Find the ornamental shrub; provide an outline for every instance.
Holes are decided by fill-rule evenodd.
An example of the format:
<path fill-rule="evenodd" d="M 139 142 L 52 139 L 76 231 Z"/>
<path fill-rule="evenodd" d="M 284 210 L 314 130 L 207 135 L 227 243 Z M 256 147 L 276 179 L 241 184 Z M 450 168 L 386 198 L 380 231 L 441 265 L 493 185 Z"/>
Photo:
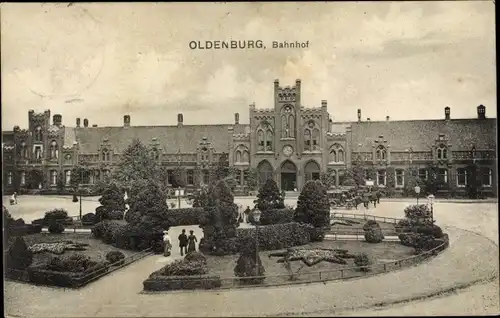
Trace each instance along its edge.
<path fill-rule="evenodd" d="M 288 223 L 293 222 L 294 214 L 294 210 L 289 208 L 284 208 L 282 209 L 270 209 L 262 211 L 261 217 L 260 220 L 260 224 L 264 225 L 277 224 Z M 253 220 L 253 215 L 252 218 Z"/>
<path fill-rule="evenodd" d="M 93 213 L 87 213 L 82 216 L 82 225 L 94 225 L 96 222 L 96 215 Z"/>
<path fill-rule="evenodd" d="M 151 274 L 150 277 L 161 276 L 182 276 L 203 275 L 208 273 L 208 268 L 206 263 L 202 261 L 188 261 L 184 259 L 180 260 L 177 260 L 165 266 L 161 269 Z"/>
<path fill-rule="evenodd" d="M 405 215 L 405 216 L 409 221 L 411 223 L 431 223 L 431 212 L 427 205 L 413 205 L 406 207 L 404 211 Z"/>
<path fill-rule="evenodd" d="M 265 269 L 260 258 L 260 255 L 257 255 L 257 247 L 254 240 L 250 238 L 245 238 L 242 242 L 240 254 L 235 266 L 234 271 L 235 276 L 242 278 L 238 281 L 243 284 L 259 284 L 263 282 L 265 278 Z"/>
<path fill-rule="evenodd" d="M 284 202 L 284 196 L 278 188 L 276 182 L 272 179 L 268 179 L 265 183 L 259 190 L 257 195 L 256 206 L 260 211 L 264 211 L 270 209 L 282 209 L 285 207 Z"/>
<path fill-rule="evenodd" d="M 356 255 L 354 259 L 354 263 L 358 268 L 361 271 L 367 272 L 371 270 L 370 265 L 372 265 L 372 262 L 368 255 L 365 253 L 361 253 L 357 255 Z"/>
<path fill-rule="evenodd" d="M 107 253 L 105 257 L 108 262 L 113 266 L 119 266 L 123 264 L 124 263 L 125 255 L 120 251 L 111 251 Z"/>
<path fill-rule="evenodd" d="M 311 180 L 306 183 L 299 196 L 297 206 L 295 210 L 294 220 L 297 222 L 307 223 L 312 225 L 316 228 L 324 229 L 330 227 L 330 206 L 327 195 L 327 190 L 319 180 Z M 314 241 L 321 241 L 324 237 L 324 231 L 318 231 L 316 235 L 310 239 Z"/>
<path fill-rule="evenodd" d="M 52 220 L 48 227 L 49 234 L 50 233 L 55 234 L 59 234 L 63 233 L 65 229 L 63 224 L 58 222 L 54 220 Z"/>
<path fill-rule="evenodd" d="M 44 224 L 49 224 L 51 220 L 65 220 L 68 218 L 68 214 L 66 210 L 62 209 L 53 209 L 53 210 L 46 212 L 44 218 L 46 223 Z"/>
<path fill-rule="evenodd" d="M 372 228 L 380 228 L 380 225 L 374 220 L 366 220 L 368 221 L 364 224 L 363 229 L 365 231 L 366 231 Z"/>
<path fill-rule="evenodd" d="M 365 240 L 366 242 L 371 243 L 379 243 L 383 241 L 384 237 L 384 236 L 381 229 L 380 228 L 372 227 L 364 232 Z"/>
<path fill-rule="evenodd" d="M 33 253 L 29 250 L 27 245 L 23 237 L 16 237 L 9 246 L 5 254 L 5 262 L 6 268 L 21 270 L 28 268 L 32 264 L 33 258 Z"/>
<path fill-rule="evenodd" d="M 109 211 L 107 215 L 108 219 L 113 220 L 123 220 L 124 218 L 124 211 L 118 210 L 114 210 L 110 212 Z"/>
<path fill-rule="evenodd" d="M 114 183 L 110 183 L 104 190 L 100 199 L 99 198 L 99 202 L 106 212 L 111 212 L 116 210 L 121 211 L 125 211 L 125 205 L 124 194 L 122 190 Z M 97 215 L 97 209 L 96 212 Z"/>
<path fill-rule="evenodd" d="M 206 264 L 207 262 L 206 257 L 201 253 L 197 251 L 193 251 L 195 252 L 188 253 L 184 258 L 185 261 L 192 262 L 201 262 Z"/>

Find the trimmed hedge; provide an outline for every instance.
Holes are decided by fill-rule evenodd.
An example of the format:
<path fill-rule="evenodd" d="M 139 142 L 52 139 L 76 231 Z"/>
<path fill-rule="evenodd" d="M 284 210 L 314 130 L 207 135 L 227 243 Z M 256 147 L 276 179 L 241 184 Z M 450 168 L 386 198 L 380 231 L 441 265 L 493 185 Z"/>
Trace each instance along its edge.
<path fill-rule="evenodd" d="M 259 249 L 264 250 L 274 250 L 288 248 L 290 247 L 308 244 L 311 240 L 311 233 L 314 229 L 314 227 L 310 225 L 301 223 L 292 222 L 290 223 L 269 225 L 259 227 L 258 233 Z M 238 229 L 237 232 L 239 241 L 241 242 L 248 237 L 255 238 L 255 229 Z"/>
<path fill-rule="evenodd" d="M 55 234 L 59 234 L 63 233 L 65 229 L 63 224 L 59 223 L 55 221 L 53 221 L 53 222 L 49 224 L 48 229 L 49 233 Z"/>
<path fill-rule="evenodd" d="M 129 224 L 121 224 L 114 222 L 111 220 L 103 220 L 92 227 L 91 231 L 95 238 L 101 239 L 104 243 L 112 245 L 118 248 L 130 250 L 141 251 L 146 249 L 152 247 L 156 253 L 163 253 L 162 232 L 154 233 L 145 232 Z"/>
<path fill-rule="evenodd" d="M 169 221 L 170 226 L 180 226 L 199 225 L 201 220 L 204 216 L 206 212 L 205 212 L 204 208 L 181 208 L 179 209 L 169 209 L 167 213 L 168 223 Z"/>
<path fill-rule="evenodd" d="M 271 209 L 262 211 L 261 217 L 260 220 L 260 224 L 265 225 L 277 224 L 281 224 L 293 222 L 294 216 L 294 210 L 288 208 L 284 208 L 282 209 Z"/>
<path fill-rule="evenodd" d="M 120 251 L 111 251 L 107 253 L 105 257 L 109 264 L 113 266 L 119 266 L 123 264 L 124 263 L 125 255 Z"/>
<path fill-rule="evenodd" d="M 96 223 L 97 219 L 95 214 L 93 213 L 88 213 L 83 215 L 81 221 L 83 226 L 93 225 Z"/>
<path fill-rule="evenodd" d="M 153 278 L 149 278 L 143 282 L 143 286 L 144 290 L 149 291 L 158 291 L 181 290 L 208 289 L 213 289 L 221 287 L 222 283 L 219 276 L 208 276 L 195 276 L 197 277 L 189 276 L 158 276 Z"/>
<path fill-rule="evenodd" d="M 380 226 L 376 221 L 372 220 L 368 220 L 364 225 L 363 227 L 365 239 L 366 242 L 371 243 L 379 243 L 383 241 L 384 237 L 382 230 Z"/>

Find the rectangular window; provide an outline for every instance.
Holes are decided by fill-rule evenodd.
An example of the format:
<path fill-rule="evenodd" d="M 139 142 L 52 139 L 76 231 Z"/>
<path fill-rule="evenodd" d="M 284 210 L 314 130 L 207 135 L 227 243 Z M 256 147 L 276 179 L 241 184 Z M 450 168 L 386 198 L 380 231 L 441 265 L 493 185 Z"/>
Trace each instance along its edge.
<path fill-rule="evenodd" d="M 427 180 L 428 176 L 428 170 L 424 168 L 422 168 L 418 170 L 418 176 L 420 180 Z"/>
<path fill-rule="evenodd" d="M 187 170 L 187 184 L 189 185 L 193 185 L 194 183 L 194 171 L 192 170 Z"/>
<path fill-rule="evenodd" d="M 25 171 L 22 171 L 20 175 L 20 180 L 21 178 L 20 183 L 21 185 L 25 185 L 26 181 L 26 175 Z"/>
<path fill-rule="evenodd" d="M 209 184 L 209 172 L 205 170 L 204 172 L 203 170 L 203 183 L 205 184 Z"/>
<path fill-rule="evenodd" d="M 492 169 L 488 168 L 480 168 L 482 186 L 487 187 L 491 187 L 492 183 Z"/>
<path fill-rule="evenodd" d="M 12 178 L 13 180 L 13 174 L 12 172 L 8 172 L 8 185 L 12 185 L 13 182 Z"/>
<path fill-rule="evenodd" d="M 71 180 L 71 170 L 67 170 L 65 173 L 65 184 L 68 185 L 70 184 Z"/>
<path fill-rule="evenodd" d="M 243 173 L 243 185 L 246 185 L 248 181 L 249 175 L 249 170 L 244 170 Z"/>
<path fill-rule="evenodd" d="M 51 183 L 51 185 L 56 185 L 57 183 L 57 171 L 53 170 L 50 173 L 51 179 L 50 177 Z"/>
<path fill-rule="evenodd" d="M 378 170 L 377 173 L 377 181 L 379 186 L 385 186 L 386 184 L 386 171 L 384 170 Z"/>
<path fill-rule="evenodd" d="M 171 170 L 167 170 L 167 182 L 170 186 L 172 184 L 173 178 L 173 171 Z"/>
<path fill-rule="evenodd" d="M 35 159 L 37 160 L 41 159 L 42 154 L 42 150 L 41 146 L 35 146 Z"/>
<path fill-rule="evenodd" d="M 465 187 L 467 184 L 467 172 L 465 168 L 458 168 L 457 171 L 457 186 L 460 187 Z"/>
<path fill-rule="evenodd" d="M 402 169 L 396 169 L 395 174 L 395 186 L 398 187 L 403 187 L 404 185 L 404 170 Z"/>
<path fill-rule="evenodd" d="M 448 173 L 447 169 L 441 168 L 442 169 L 438 169 L 437 176 L 437 181 L 441 183 L 447 183 L 448 181 Z"/>

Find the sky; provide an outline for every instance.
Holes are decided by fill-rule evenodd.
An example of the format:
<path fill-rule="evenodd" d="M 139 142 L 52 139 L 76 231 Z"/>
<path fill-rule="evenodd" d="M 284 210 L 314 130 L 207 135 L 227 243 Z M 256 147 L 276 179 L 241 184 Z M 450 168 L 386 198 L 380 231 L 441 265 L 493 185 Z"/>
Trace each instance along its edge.
<path fill-rule="evenodd" d="M 363 118 L 383 121 L 388 115 L 394 120 L 443 118 L 445 106 L 451 107 L 451 118 L 477 117 L 476 106 L 485 104 L 487 117 L 496 117 L 495 7 L 492 1 L 441 2 L 216 3 L 189 3 L 27 4 L 1 3 L 2 130 L 11 130 L 14 125 L 27 128 L 29 109 L 41 112 L 49 108 L 52 114 L 61 114 L 65 126 L 75 126 L 76 118 L 88 118 L 90 125 L 122 126 L 125 113 L 131 116 L 131 125 L 176 125 L 177 113 L 183 113 L 184 124 L 231 124 L 235 113 L 240 113 L 240 123 L 249 123 L 249 104 L 255 102 L 257 108 L 274 108 L 273 81 L 279 79 L 281 85 L 294 85 L 296 78 L 302 81 L 302 106 L 319 107 L 322 100 L 328 100 L 328 109 L 334 121 L 353 121 L 357 119 L 357 109 L 361 109 Z M 188 42 L 208 40 L 263 40 L 267 50 L 191 50 Z M 309 41 L 309 48 L 271 49 L 271 41 Z"/>

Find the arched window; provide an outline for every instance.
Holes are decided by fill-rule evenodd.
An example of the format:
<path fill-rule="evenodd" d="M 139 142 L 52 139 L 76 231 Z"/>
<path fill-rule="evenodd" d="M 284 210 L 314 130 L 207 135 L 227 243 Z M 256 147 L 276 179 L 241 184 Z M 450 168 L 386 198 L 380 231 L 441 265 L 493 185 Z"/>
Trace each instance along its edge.
<path fill-rule="evenodd" d="M 310 180 L 318 180 L 320 177 L 320 168 L 318 164 L 314 161 L 310 161 L 304 166 L 305 180 L 306 182 Z"/>
<path fill-rule="evenodd" d="M 311 150 L 311 131 L 308 129 L 307 128 L 304 132 L 304 146 L 305 150 Z"/>
<path fill-rule="evenodd" d="M 443 144 L 442 144 L 438 147 L 437 151 L 437 155 L 438 159 L 443 160 L 443 159 L 447 159 L 447 147 Z"/>
<path fill-rule="evenodd" d="M 102 161 L 109 161 L 110 159 L 110 154 L 108 149 L 104 148 L 102 151 Z"/>
<path fill-rule="evenodd" d="M 337 143 L 333 145 L 330 150 L 330 162 L 344 162 L 345 158 L 344 157 L 344 152 L 343 147 L 339 144 Z"/>
<path fill-rule="evenodd" d="M 267 130 L 266 135 L 266 146 L 265 150 L 268 151 L 272 151 L 273 149 L 273 132 L 271 130 Z"/>
<path fill-rule="evenodd" d="M 345 161 L 344 157 L 344 153 L 342 149 L 339 149 L 338 152 L 338 158 L 339 162 L 343 162 Z"/>
<path fill-rule="evenodd" d="M 236 151 L 236 156 L 235 156 L 236 158 L 235 162 L 240 163 L 242 159 L 241 151 L 239 150 Z"/>
<path fill-rule="evenodd" d="M 58 157 L 58 146 L 56 141 L 54 140 L 53 140 L 50 145 L 50 159 L 57 159 Z"/>
<path fill-rule="evenodd" d="M 259 173 L 259 182 L 261 186 L 269 179 L 272 179 L 273 177 L 273 169 L 271 165 L 266 161 L 262 161 L 258 166 L 257 168 Z"/>
<path fill-rule="evenodd" d="M 265 147 L 264 142 L 264 132 L 261 130 L 259 130 L 257 134 L 258 136 L 258 150 L 260 151 L 264 151 Z"/>
<path fill-rule="evenodd" d="M 248 163 L 249 161 L 249 152 L 245 150 L 244 149 L 242 156 L 242 162 Z"/>
<path fill-rule="evenodd" d="M 315 128 L 312 133 L 312 150 L 319 150 L 319 129 Z"/>
<path fill-rule="evenodd" d="M 281 118 L 282 122 L 282 138 L 294 138 L 295 120 L 295 118 L 293 114 L 293 107 L 290 105 L 285 105 L 282 110 L 282 114 Z"/>
<path fill-rule="evenodd" d="M 22 141 L 24 142 L 21 142 L 20 147 L 20 155 L 22 159 L 27 158 L 27 151 L 26 142 Z"/>
<path fill-rule="evenodd" d="M 38 125 L 35 129 L 35 141 L 42 141 L 42 128 L 39 126 Z"/>
<path fill-rule="evenodd" d="M 378 146 L 376 150 L 376 156 L 377 160 L 386 160 L 387 156 L 387 154 L 386 149 L 382 146 Z"/>

